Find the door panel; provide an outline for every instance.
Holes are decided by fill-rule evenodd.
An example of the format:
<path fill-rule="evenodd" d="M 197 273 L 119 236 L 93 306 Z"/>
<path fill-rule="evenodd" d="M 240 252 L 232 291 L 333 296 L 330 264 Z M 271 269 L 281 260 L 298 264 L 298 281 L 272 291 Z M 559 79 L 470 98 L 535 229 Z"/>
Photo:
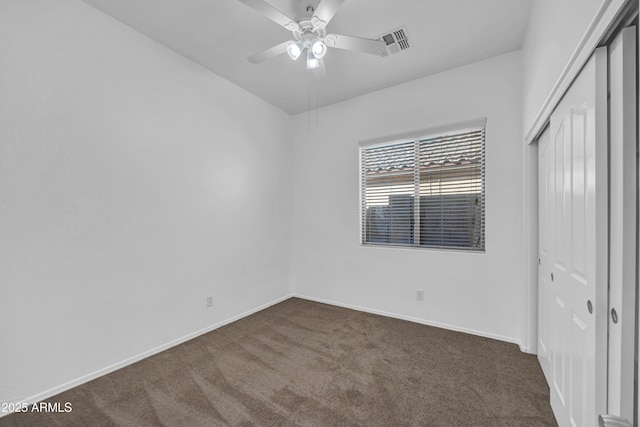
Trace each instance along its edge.
<path fill-rule="evenodd" d="M 571 201 L 571 236 L 569 240 L 571 241 L 571 273 L 574 278 L 586 285 L 587 282 L 585 270 L 586 262 L 585 237 L 587 232 L 586 225 L 586 181 L 584 160 L 586 152 L 585 145 L 586 140 L 585 135 L 586 131 L 585 126 L 587 122 L 586 117 L 586 108 L 574 108 L 572 111 L 572 158 L 579 161 L 573 161 L 572 166 L 571 177 L 572 185 L 570 193 Z"/>
<path fill-rule="evenodd" d="M 585 402 L 587 398 L 587 389 L 588 367 L 584 360 L 580 355 L 585 354 L 589 351 L 588 344 L 588 325 L 582 321 L 579 317 L 574 315 L 571 325 L 572 329 L 569 335 L 573 341 L 572 349 L 574 353 L 571 365 L 572 372 L 569 376 L 571 379 L 571 389 L 574 394 L 570 411 L 570 421 L 573 427 L 586 426 L 585 421 L 589 415 L 587 410 L 587 406 L 580 405 L 581 402 Z"/>
<path fill-rule="evenodd" d="M 597 50 L 565 95 L 552 115 L 547 137 L 543 134 L 539 141 L 539 254 L 540 258 L 539 277 L 540 361 L 550 386 L 552 408 L 560 426 L 591 427 L 597 425 L 597 415 L 606 408 L 606 323 L 607 301 L 606 295 L 607 253 L 607 133 L 606 74 L 607 58 L 606 47 Z"/>
<path fill-rule="evenodd" d="M 554 133 L 553 144 L 555 153 L 554 160 L 555 162 L 553 171 L 555 187 L 553 193 L 555 201 L 554 206 L 555 229 L 558 233 L 562 234 L 566 232 L 565 225 L 565 208 L 566 196 L 564 191 L 565 181 L 565 174 L 564 170 L 566 161 L 565 154 L 565 149 L 566 129 L 563 117 Z M 566 239 L 556 235 L 552 236 L 553 246 L 553 259 L 556 269 L 564 271 L 564 244 Z"/>
<path fill-rule="evenodd" d="M 548 383 L 551 383 L 552 374 L 549 347 L 550 334 L 549 327 L 551 320 L 547 314 L 551 308 L 549 291 L 550 281 L 549 271 L 547 267 L 550 263 L 549 258 L 550 250 L 549 245 L 553 224 L 550 220 L 551 216 L 553 178 L 549 175 L 552 170 L 553 157 L 549 147 L 551 142 L 548 127 L 541 135 L 538 140 L 538 234 L 539 238 L 538 247 L 539 252 L 538 279 L 538 358 Z"/>
<path fill-rule="evenodd" d="M 616 38 L 610 47 L 609 59 L 610 63 L 610 160 L 611 164 L 610 181 L 610 283 L 609 308 L 617 313 L 617 323 L 609 315 L 608 413 L 632 421 L 634 417 L 634 360 L 636 277 L 636 193 L 637 189 L 636 176 L 636 144 L 637 117 L 636 98 L 636 30 L 634 26 L 623 30 Z"/>
<path fill-rule="evenodd" d="M 555 300 L 555 304 L 552 311 L 552 320 L 554 335 L 553 345 L 551 350 L 553 370 L 553 383 L 551 389 L 551 401 L 553 406 L 554 394 L 563 407 L 566 401 L 565 394 L 565 382 L 566 376 L 565 372 L 566 366 L 567 348 L 567 331 L 568 323 L 566 317 L 567 317 L 566 302 L 556 295 Z"/>

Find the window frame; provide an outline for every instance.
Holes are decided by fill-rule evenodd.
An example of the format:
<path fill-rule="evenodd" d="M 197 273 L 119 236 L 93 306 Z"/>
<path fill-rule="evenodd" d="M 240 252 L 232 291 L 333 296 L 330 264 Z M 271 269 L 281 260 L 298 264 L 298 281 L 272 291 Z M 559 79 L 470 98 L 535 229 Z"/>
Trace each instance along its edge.
<path fill-rule="evenodd" d="M 486 244 L 486 165 L 487 161 L 486 150 L 486 117 L 409 132 L 359 141 L 358 160 L 359 203 L 359 236 L 360 246 L 369 247 L 377 247 L 395 249 L 411 249 L 434 250 L 441 252 L 449 252 L 475 254 L 486 254 Z M 414 244 L 398 243 L 391 243 L 365 242 L 365 195 L 363 167 L 363 154 L 365 150 L 413 142 L 417 146 L 423 140 L 437 137 L 444 134 L 453 133 L 461 133 L 482 128 L 483 136 L 482 142 L 481 183 L 481 188 L 483 204 L 481 212 L 482 216 L 481 230 L 482 236 L 482 247 L 468 247 L 442 246 L 433 245 L 429 246 L 417 245 L 414 240 Z M 417 209 L 413 208 L 413 214 L 418 218 Z M 413 173 L 419 174 L 419 166 Z M 418 221 L 417 228 L 419 234 L 420 221 Z"/>

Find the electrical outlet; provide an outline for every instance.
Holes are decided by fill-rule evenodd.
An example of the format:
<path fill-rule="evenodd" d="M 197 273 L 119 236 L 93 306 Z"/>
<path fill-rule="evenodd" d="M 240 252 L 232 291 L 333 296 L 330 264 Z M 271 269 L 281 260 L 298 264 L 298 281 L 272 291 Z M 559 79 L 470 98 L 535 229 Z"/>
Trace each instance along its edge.
<path fill-rule="evenodd" d="M 212 307 L 213 303 L 213 298 L 212 296 L 208 296 L 206 299 L 206 306 L 208 307 Z"/>
<path fill-rule="evenodd" d="M 422 290 L 416 290 L 416 300 L 420 301 L 424 301 L 424 291 Z"/>

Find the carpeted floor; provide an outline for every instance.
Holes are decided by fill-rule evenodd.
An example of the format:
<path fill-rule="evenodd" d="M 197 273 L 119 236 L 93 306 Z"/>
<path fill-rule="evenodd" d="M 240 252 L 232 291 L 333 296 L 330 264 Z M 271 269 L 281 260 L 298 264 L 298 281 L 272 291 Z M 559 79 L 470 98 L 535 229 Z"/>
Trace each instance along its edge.
<path fill-rule="evenodd" d="M 293 298 L 159 354 L 51 398 L 49 402 L 72 403 L 72 412 L 59 414 L 23 413 L 0 418 L 0 426 L 221 426 L 225 425 L 286 426 L 300 425 L 329 426 L 357 425 L 368 426 L 556 426 L 549 403 L 549 391 L 536 357 L 521 353 L 516 345 L 479 337 Z"/>

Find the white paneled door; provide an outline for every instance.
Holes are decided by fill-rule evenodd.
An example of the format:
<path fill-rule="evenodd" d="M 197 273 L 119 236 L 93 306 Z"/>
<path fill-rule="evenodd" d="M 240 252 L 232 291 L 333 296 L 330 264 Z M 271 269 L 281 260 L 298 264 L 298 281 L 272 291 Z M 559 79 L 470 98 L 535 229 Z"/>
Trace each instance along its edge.
<path fill-rule="evenodd" d="M 597 414 L 606 412 L 607 290 L 607 260 L 608 256 L 607 217 L 607 53 L 605 47 L 596 51 L 567 92 L 552 115 L 549 128 L 539 140 L 539 277 L 540 361 L 550 386 L 551 405 L 560 426 L 588 427 L 597 426 Z"/>
<path fill-rule="evenodd" d="M 550 268 L 551 264 L 549 256 L 551 252 L 550 245 L 553 233 L 553 221 L 549 221 L 553 211 L 552 186 L 554 182 L 552 158 L 550 152 L 549 128 L 548 127 L 538 139 L 538 181 L 539 237 L 538 248 L 539 252 L 538 293 L 539 314 L 538 319 L 538 358 L 548 383 L 551 383 L 551 365 L 549 339 L 550 335 L 549 329 L 551 320 L 548 316 L 548 307 L 551 300 L 550 293 Z"/>
<path fill-rule="evenodd" d="M 609 214 L 610 218 L 609 239 L 609 314 L 608 381 L 608 414 L 618 416 L 630 421 L 634 419 L 634 361 L 636 282 L 636 210 L 637 196 L 636 140 L 637 124 L 636 93 L 636 27 L 628 27 L 621 31 L 609 47 L 609 84 L 610 96 L 609 107 L 610 133 Z"/>

